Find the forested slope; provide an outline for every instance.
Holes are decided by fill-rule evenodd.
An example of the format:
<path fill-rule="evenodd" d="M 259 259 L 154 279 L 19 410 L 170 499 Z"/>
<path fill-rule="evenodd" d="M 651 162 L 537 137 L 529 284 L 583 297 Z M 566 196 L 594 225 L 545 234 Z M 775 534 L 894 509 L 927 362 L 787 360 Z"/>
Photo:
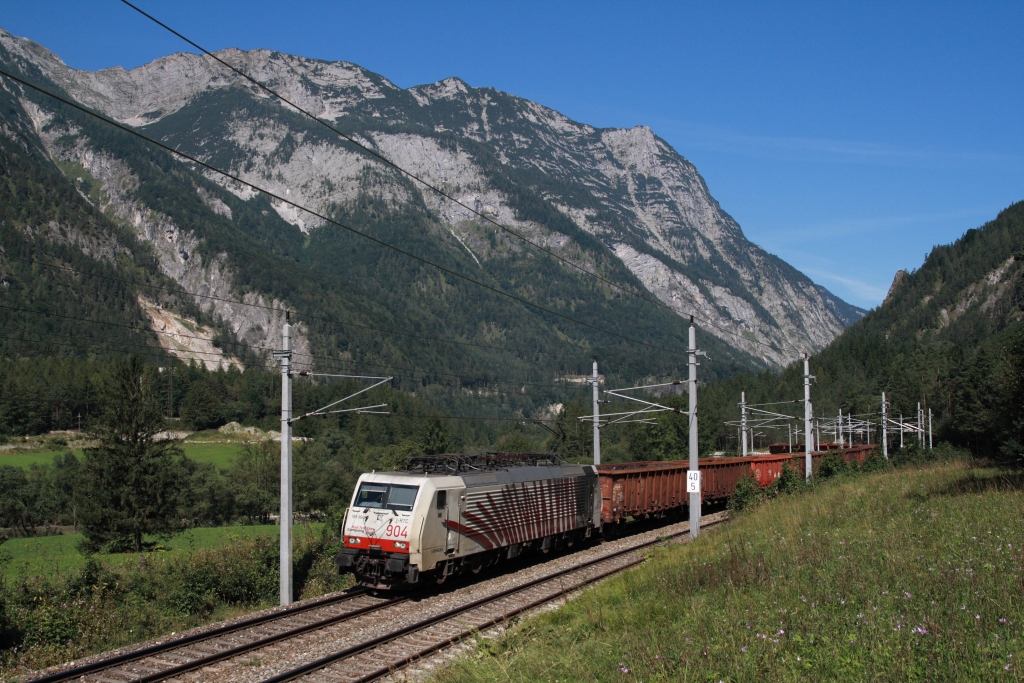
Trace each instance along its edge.
<path fill-rule="evenodd" d="M 841 407 L 845 413 L 879 413 L 882 391 L 887 393 L 893 415 L 915 415 L 917 401 L 934 412 L 936 438 L 968 446 L 980 454 L 1019 459 L 1022 452 L 1024 377 L 1024 263 L 1020 260 L 1024 246 L 1024 201 L 1013 204 L 984 226 L 970 230 L 953 244 L 935 247 L 918 270 L 898 276 L 886 301 L 855 324 L 811 360 L 811 373 L 817 377 L 811 395 L 817 416 L 834 416 Z M 802 364 L 796 363 L 778 375 L 739 376 L 701 389 L 703 424 L 716 431 L 702 435 L 708 448 L 735 447 L 735 431 L 722 425 L 722 420 L 738 418 L 739 393 L 745 389 L 748 403 L 802 398 Z M 794 415 L 803 415 L 799 403 L 787 409 Z M 785 433 L 775 435 L 785 442 Z"/>

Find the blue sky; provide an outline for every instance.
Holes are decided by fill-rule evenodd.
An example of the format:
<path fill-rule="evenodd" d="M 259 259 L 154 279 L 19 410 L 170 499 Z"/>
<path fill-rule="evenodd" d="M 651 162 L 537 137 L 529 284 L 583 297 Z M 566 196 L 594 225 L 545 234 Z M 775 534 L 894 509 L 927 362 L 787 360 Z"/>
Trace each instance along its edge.
<path fill-rule="evenodd" d="M 267 48 L 317 58 L 355 62 L 405 87 L 458 75 L 473 86 L 490 86 L 543 103 L 581 122 L 604 127 L 649 126 L 698 167 L 714 196 L 751 238 L 851 303 L 869 308 L 881 302 L 896 270 L 917 268 L 933 245 L 950 242 L 1024 196 L 1024 3 L 683 3 L 517 2 L 463 3 L 195 1 L 158 2 L 139 0 L 140 5 L 208 48 Z M 187 47 L 116 0 L 72 2 L 0 0 L 0 27 L 42 43 L 75 68 L 132 67 Z"/>

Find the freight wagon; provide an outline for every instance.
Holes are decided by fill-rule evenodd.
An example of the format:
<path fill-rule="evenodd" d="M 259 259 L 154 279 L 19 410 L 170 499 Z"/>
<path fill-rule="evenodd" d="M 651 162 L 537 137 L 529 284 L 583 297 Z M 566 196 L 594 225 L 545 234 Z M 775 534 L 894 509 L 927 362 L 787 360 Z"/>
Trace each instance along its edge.
<path fill-rule="evenodd" d="M 628 518 L 684 513 L 689 500 L 686 488 L 688 461 L 673 461 L 637 462 L 602 465 L 597 467 L 600 478 L 602 502 L 601 511 L 602 525 L 620 524 Z M 732 493 L 740 477 L 753 476 L 761 486 L 768 486 L 782 474 L 783 467 L 788 465 L 801 474 L 804 468 L 803 451 L 728 458 L 702 458 L 697 462 L 701 473 L 702 502 L 714 502 L 726 500 Z M 862 463 L 874 446 L 858 446 L 840 451 L 848 462 Z M 826 452 L 812 452 L 812 471 L 816 470 Z"/>

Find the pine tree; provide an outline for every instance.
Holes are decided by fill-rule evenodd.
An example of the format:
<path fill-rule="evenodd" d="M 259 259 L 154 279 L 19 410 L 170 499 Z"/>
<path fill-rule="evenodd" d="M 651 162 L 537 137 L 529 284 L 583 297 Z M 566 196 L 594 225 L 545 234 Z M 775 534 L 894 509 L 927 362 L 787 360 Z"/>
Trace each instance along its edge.
<path fill-rule="evenodd" d="M 89 551 L 142 550 L 144 534 L 168 537 L 180 528 L 180 519 L 176 513 L 183 486 L 183 452 L 174 440 L 157 438 L 163 427 L 162 403 L 157 395 L 155 370 L 145 365 L 137 355 L 113 364 L 103 383 L 102 392 L 105 410 L 93 429 L 100 445 L 85 450 L 81 484 L 77 489 L 79 522 L 84 536 L 83 548 Z"/>

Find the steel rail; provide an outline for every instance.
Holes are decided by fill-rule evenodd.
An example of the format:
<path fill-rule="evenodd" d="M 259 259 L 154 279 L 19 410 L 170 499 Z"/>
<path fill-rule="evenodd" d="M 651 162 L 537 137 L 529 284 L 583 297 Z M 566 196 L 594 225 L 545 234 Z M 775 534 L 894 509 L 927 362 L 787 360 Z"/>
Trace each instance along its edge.
<path fill-rule="evenodd" d="M 369 591 L 362 589 L 343 595 L 323 598 L 308 603 L 178 638 L 30 680 L 26 683 L 55 683 L 77 679 L 127 663 L 170 652 L 188 645 L 197 644 L 258 626 L 282 620 L 320 608 L 346 602 L 367 595 Z M 134 680 L 140 682 L 158 681 L 197 668 L 312 630 L 342 621 L 407 600 L 405 596 L 363 607 L 318 621 L 201 657 L 166 669 L 143 675 L 135 675 Z"/>
<path fill-rule="evenodd" d="M 623 549 L 547 575 L 468 603 L 401 628 L 373 639 L 349 647 L 264 680 L 263 683 L 284 683 L 325 668 L 331 665 L 367 652 L 411 634 L 442 623 L 463 614 L 518 593 L 524 593 L 530 589 L 574 573 L 580 573 L 597 565 L 664 542 L 669 539 L 689 535 L 689 529 Z M 353 683 L 362 683 L 375 680 L 409 664 L 414 661 L 461 640 L 475 632 L 501 623 L 512 617 L 558 598 L 607 577 L 644 562 L 645 558 L 640 557 L 593 576 L 510 610 L 502 610 L 500 615 L 467 628 L 461 626 L 458 633 L 444 637 L 396 660 L 389 660 L 386 665 L 357 677 L 348 679 Z M 723 523 L 728 518 L 724 518 L 700 524 L 705 528 Z"/>

